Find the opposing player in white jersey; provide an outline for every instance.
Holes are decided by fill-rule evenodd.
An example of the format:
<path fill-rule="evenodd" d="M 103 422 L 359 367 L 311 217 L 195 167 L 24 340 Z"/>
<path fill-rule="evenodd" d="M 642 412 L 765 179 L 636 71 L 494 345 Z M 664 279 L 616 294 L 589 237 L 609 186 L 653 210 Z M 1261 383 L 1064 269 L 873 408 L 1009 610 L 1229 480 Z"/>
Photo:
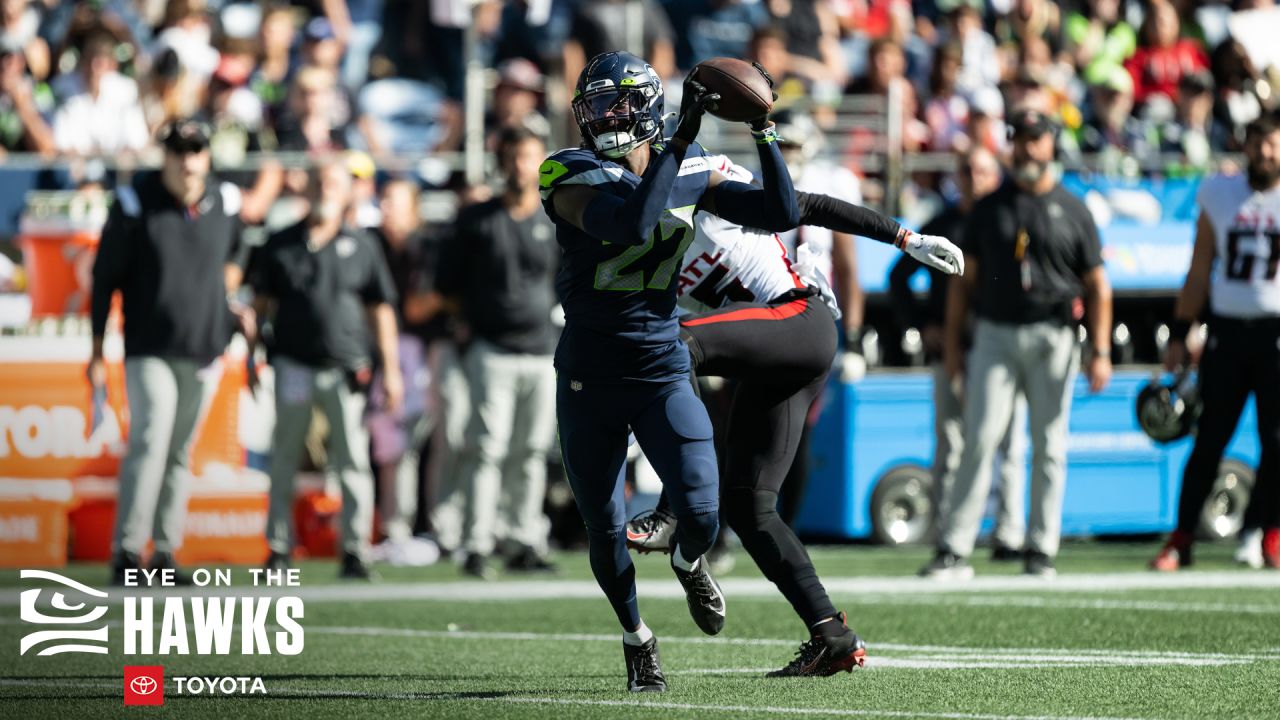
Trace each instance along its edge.
<path fill-rule="evenodd" d="M 832 605 L 802 544 L 777 512 L 778 494 L 795 457 L 806 415 L 824 383 L 836 350 L 836 304 L 824 277 L 800 247 L 801 262 L 793 263 L 776 235 L 744 228 L 700 211 L 695 217 L 696 237 L 684 256 L 679 281 L 679 304 L 686 309 L 710 310 L 682 318 L 681 329 L 696 374 L 737 379 L 725 437 L 721 489 L 721 513 L 766 577 L 774 582 L 804 622 L 811 635 L 791 664 L 770 676 L 825 676 L 863 664 L 864 645 Z M 894 243 L 921 261 L 950 274 L 962 272 L 962 253 L 946 239 L 912 234 L 884 216 L 828 196 L 797 193 L 802 224 L 818 225 Z M 627 524 L 628 544 L 641 551 L 666 551 L 675 525 L 662 500 L 656 511 Z M 750 182 L 750 173 L 722 158 L 714 158 L 717 171 L 734 180 Z"/>
<path fill-rule="evenodd" d="M 1185 466 L 1179 504 L 1177 528 L 1151 565 L 1154 569 L 1171 571 L 1191 564 L 1194 535 L 1220 463 L 1250 393 L 1255 396 L 1261 455 L 1252 496 L 1245 515 L 1242 545 L 1249 551 L 1261 541 L 1261 561 L 1273 568 L 1280 568 L 1280 271 L 1280 120 L 1267 114 L 1247 126 L 1245 146 L 1247 173 L 1206 179 L 1197 193 L 1200 212 L 1190 270 L 1178 299 L 1165 364 L 1171 370 L 1188 363 L 1186 336 L 1195 322 L 1207 321 L 1209 332 L 1199 367 L 1200 396 L 1204 399 L 1194 446 Z"/>

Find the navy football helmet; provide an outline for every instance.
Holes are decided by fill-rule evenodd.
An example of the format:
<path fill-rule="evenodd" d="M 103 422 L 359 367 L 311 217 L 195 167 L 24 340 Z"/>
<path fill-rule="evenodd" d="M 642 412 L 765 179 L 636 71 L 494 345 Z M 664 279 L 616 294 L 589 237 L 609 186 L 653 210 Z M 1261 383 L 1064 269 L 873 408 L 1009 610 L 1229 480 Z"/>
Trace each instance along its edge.
<path fill-rule="evenodd" d="M 598 55 L 589 61 L 577 80 L 572 106 L 577 125 L 588 146 L 608 158 L 621 158 L 637 147 L 658 137 L 663 127 L 663 90 L 661 80 L 652 67 L 641 58 L 626 52 L 612 52 Z"/>

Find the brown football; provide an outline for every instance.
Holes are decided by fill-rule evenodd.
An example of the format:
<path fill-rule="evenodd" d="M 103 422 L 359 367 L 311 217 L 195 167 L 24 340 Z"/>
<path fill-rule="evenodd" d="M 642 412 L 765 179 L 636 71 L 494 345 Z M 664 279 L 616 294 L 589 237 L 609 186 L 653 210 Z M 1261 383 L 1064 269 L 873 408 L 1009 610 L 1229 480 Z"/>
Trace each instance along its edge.
<path fill-rule="evenodd" d="M 773 102 L 773 91 L 762 74 L 748 62 L 730 57 L 715 57 L 698 64 L 690 74 L 710 91 L 721 96 L 712 114 L 727 121 L 744 122 L 757 118 L 770 112 Z"/>

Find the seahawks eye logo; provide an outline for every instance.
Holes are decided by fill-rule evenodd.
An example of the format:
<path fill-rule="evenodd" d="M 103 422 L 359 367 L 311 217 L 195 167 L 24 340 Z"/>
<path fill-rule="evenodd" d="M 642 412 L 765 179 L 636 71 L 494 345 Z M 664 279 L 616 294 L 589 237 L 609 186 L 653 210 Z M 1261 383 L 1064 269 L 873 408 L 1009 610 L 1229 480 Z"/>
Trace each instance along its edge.
<path fill-rule="evenodd" d="M 39 570 L 22 570 L 21 579 L 46 580 L 59 584 L 65 589 L 86 597 L 86 601 L 74 602 L 68 601 L 66 593 L 50 589 L 52 595 L 47 604 L 49 608 L 62 614 L 48 614 L 41 609 L 40 596 L 47 589 L 39 588 L 23 591 L 20 595 L 20 618 L 22 622 L 45 626 L 76 626 L 80 628 L 97 624 L 107 612 L 107 605 L 95 603 L 90 607 L 88 598 L 108 599 L 108 594 L 55 573 Z M 108 626 L 104 622 L 98 627 L 83 629 L 61 627 L 33 632 L 23 637 L 20 643 L 20 654 L 24 655 L 32 648 L 45 643 L 52 643 L 35 654 L 42 656 L 73 652 L 107 654 Z"/>

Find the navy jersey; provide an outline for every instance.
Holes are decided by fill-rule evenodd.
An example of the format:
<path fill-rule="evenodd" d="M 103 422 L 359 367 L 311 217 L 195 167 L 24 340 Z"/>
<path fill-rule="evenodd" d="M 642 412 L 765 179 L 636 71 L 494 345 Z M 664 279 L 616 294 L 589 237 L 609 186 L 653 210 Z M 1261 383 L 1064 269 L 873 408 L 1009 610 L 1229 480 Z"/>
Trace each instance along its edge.
<path fill-rule="evenodd" d="M 556 351 L 555 366 L 575 379 L 669 381 L 686 375 L 690 369 L 687 350 L 680 340 L 676 304 L 681 257 L 694 238 L 693 219 L 697 203 L 708 186 L 711 166 L 701 147 L 695 143 L 689 147 L 656 230 L 646 243 L 636 246 L 612 243 L 589 235 L 558 216 L 550 199 L 556 188 L 579 183 L 626 199 L 640 183 L 641 178 L 615 162 L 597 157 L 591 150 L 578 148 L 556 151 L 541 165 L 541 190 L 545 211 L 554 222 L 563 257 L 556 285 L 566 316 L 566 325 Z"/>

